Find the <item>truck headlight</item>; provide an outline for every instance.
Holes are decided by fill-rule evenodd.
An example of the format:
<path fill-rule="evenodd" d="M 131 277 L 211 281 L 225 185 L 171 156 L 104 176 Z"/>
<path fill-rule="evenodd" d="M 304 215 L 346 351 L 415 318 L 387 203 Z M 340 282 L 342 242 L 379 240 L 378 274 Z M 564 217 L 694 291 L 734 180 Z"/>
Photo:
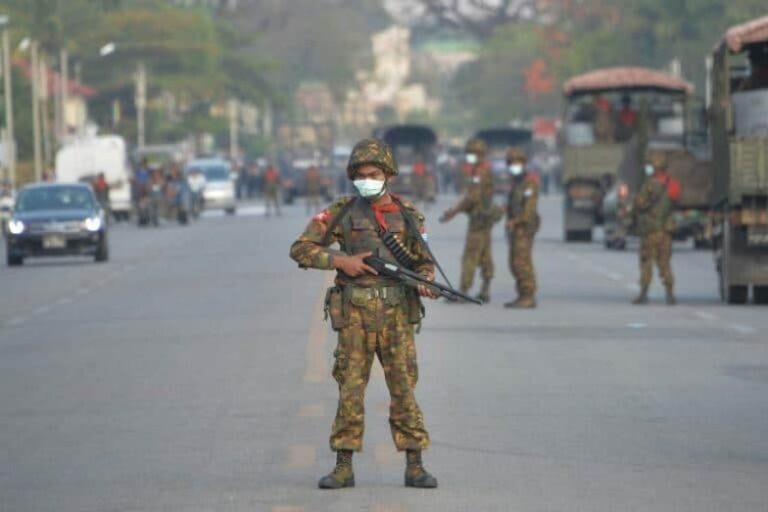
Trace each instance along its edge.
<path fill-rule="evenodd" d="M 86 218 L 83 223 L 83 227 L 88 231 L 92 232 L 96 232 L 100 230 L 102 226 L 102 222 L 101 217 L 98 216 Z"/>
<path fill-rule="evenodd" d="M 8 223 L 8 230 L 10 234 L 17 235 L 21 234 L 25 231 L 25 226 L 23 222 L 15 219 L 11 219 Z"/>

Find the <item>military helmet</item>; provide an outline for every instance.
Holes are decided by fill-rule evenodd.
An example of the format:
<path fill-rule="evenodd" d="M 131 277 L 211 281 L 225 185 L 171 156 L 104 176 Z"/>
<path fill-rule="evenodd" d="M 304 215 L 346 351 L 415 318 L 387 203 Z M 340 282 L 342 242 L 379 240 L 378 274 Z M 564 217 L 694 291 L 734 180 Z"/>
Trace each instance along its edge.
<path fill-rule="evenodd" d="M 650 150 L 647 155 L 647 163 L 651 165 L 656 169 L 667 169 L 668 163 L 667 153 L 657 150 Z"/>
<path fill-rule="evenodd" d="M 528 159 L 526 150 L 524 148 L 518 147 L 513 146 L 508 149 L 506 156 L 506 161 L 511 162 L 516 161 L 527 162 Z"/>
<path fill-rule="evenodd" d="M 477 138 L 471 138 L 467 143 L 465 147 L 465 153 L 469 153 L 476 154 L 480 156 L 484 156 L 488 150 L 487 144 L 481 139 Z"/>
<path fill-rule="evenodd" d="M 399 171 L 391 147 L 386 143 L 378 139 L 372 138 L 368 138 L 360 141 L 355 145 L 351 153 L 347 168 L 347 176 L 352 179 L 356 170 L 360 167 L 367 164 L 381 168 L 387 176 L 396 176 Z"/>

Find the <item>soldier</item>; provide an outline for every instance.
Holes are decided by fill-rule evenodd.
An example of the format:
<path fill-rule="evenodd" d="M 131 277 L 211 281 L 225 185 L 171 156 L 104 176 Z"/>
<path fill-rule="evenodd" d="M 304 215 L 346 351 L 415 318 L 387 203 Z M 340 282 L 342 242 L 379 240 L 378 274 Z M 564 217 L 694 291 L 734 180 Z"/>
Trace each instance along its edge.
<path fill-rule="evenodd" d="M 376 251 L 383 258 L 397 260 L 382 239 L 392 235 L 413 260 L 412 270 L 433 280 L 434 266 L 425 244 L 424 218 L 413 205 L 387 192 L 389 180 L 399 172 L 390 147 L 377 139 L 364 139 L 353 148 L 346 172 L 358 192 L 358 197 L 340 199 L 313 218 L 304 232 L 291 247 L 291 256 L 302 267 L 337 271 L 335 285 L 326 294 L 326 310 L 338 335 L 333 375 L 339 386 L 339 404 L 330 439 L 330 448 L 338 454 L 335 469 L 318 482 L 321 489 L 335 489 L 355 486 L 352 464 L 353 451 L 361 451 L 364 426 L 364 395 L 374 357 L 381 361 L 391 398 L 389 423 L 396 449 L 406 452 L 405 485 L 410 487 L 437 488 L 437 480 L 422 466 L 422 450 L 428 448 L 430 441 L 414 392 L 418 376 L 413 327 L 421 322 L 423 310 L 420 297 L 436 298 L 425 288 L 413 289 L 379 275 L 363 259 Z M 332 243 L 339 243 L 340 251 L 328 249 Z"/>
<path fill-rule="evenodd" d="M 520 148 L 509 148 L 507 155 L 508 170 L 512 177 L 512 187 L 509 194 L 507 210 L 507 222 L 506 226 L 509 243 L 509 263 L 510 269 L 515 279 L 518 296 L 516 300 L 506 303 L 505 308 L 536 308 L 536 278 L 532 258 L 532 254 L 534 237 L 540 226 L 540 219 L 537 209 L 539 190 L 538 178 L 527 170 L 526 166 L 527 158 L 526 152 Z"/>
<path fill-rule="evenodd" d="M 280 191 L 281 181 L 279 172 L 275 166 L 270 166 L 266 171 L 264 175 L 264 190 L 266 205 L 266 216 L 269 218 L 273 207 L 278 217 L 281 215 L 280 204 Z"/>
<path fill-rule="evenodd" d="M 310 166 L 307 170 L 305 176 L 306 202 L 307 213 L 309 214 L 312 211 L 320 210 L 320 197 L 322 190 L 321 176 L 316 166 Z"/>
<path fill-rule="evenodd" d="M 440 219 L 441 224 L 450 221 L 457 213 L 464 212 L 470 217 L 462 261 L 462 270 L 459 290 L 466 294 L 472 286 L 476 269 L 480 267 L 483 280 L 481 290 L 477 297 L 484 302 L 490 302 L 490 286 L 494 271 L 491 248 L 491 233 L 493 226 L 503 217 L 503 209 L 493 204 L 494 185 L 492 172 L 489 163 L 484 159 L 488 148 L 482 140 L 472 139 L 466 145 L 465 154 L 469 170 L 470 180 L 466 193 L 458 203 L 443 214 Z"/>
<path fill-rule="evenodd" d="M 639 257 L 640 267 L 640 294 L 634 299 L 633 304 L 648 304 L 648 290 L 652 277 L 652 268 L 655 261 L 666 292 L 666 302 L 670 305 L 676 304 L 673 287 L 674 279 L 670 264 L 672 249 L 672 202 L 668 188 L 671 179 L 667 173 L 667 160 L 664 153 L 654 151 L 649 154 L 646 167 L 647 177 L 633 203 L 633 214 L 641 241 Z"/>

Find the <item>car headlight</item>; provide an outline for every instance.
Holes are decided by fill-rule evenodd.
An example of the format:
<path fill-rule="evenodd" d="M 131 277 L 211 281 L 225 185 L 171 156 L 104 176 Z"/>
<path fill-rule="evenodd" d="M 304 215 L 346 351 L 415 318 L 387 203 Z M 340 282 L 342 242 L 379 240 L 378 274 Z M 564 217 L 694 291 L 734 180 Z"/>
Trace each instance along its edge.
<path fill-rule="evenodd" d="M 7 227 L 9 232 L 14 235 L 18 235 L 24 232 L 25 226 L 23 222 L 15 219 L 11 219 L 8 223 Z"/>
<path fill-rule="evenodd" d="M 101 217 L 98 216 L 86 218 L 83 223 L 83 227 L 87 230 L 91 232 L 96 232 L 100 230 L 102 226 L 102 222 Z"/>

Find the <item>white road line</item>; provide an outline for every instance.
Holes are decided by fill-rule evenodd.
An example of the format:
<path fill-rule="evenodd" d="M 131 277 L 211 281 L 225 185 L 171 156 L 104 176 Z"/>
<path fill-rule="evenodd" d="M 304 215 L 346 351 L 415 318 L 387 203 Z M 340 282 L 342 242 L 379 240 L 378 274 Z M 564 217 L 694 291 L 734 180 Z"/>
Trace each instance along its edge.
<path fill-rule="evenodd" d="M 693 315 L 703 320 L 711 321 L 715 321 L 719 319 L 719 317 L 715 314 L 703 311 L 695 311 L 694 310 Z"/>
<path fill-rule="evenodd" d="M 623 275 L 616 272 L 609 272 L 604 275 L 610 279 L 616 281 L 620 281 L 622 280 L 624 276 Z"/>
<path fill-rule="evenodd" d="M 12 318 L 8 323 L 8 326 L 14 327 L 23 324 L 26 320 L 26 318 L 22 317 Z"/>
<path fill-rule="evenodd" d="M 649 326 L 645 323 L 639 322 L 633 322 L 635 323 L 631 323 L 627 324 L 627 327 L 633 329 L 643 329 L 648 327 Z"/>
<path fill-rule="evenodd" d="M 729 327 L 734 330 L 742 334 L 746 335 L 753 334 L 757 332 L 756 329 L 750 326 L 741 324 L 731 324 Z"/>
<path fill-rule="evenodd" d="M 56 301 L 59 304 L 68 304 L 72 302 L 72 298 L 70 297 L 62 297 Z"/>
<path fill-rule="evenodd" d="M 37 316 L 38 315 L 42 315 L 49 312 L 51 310 L 51 306 L 42 306 L 33 311 L 33 315 Z"/>
<path fill-rule="evenodd" d="M 90 291 L 91 293 L 91 288 L 85 287 L 78 289 L 75 293 L 76 296 L 80 296 L 88 294 Z"/>
<path fill-rule="evenodd" d="M 640 286 L 637 284 L 635 284 L 627 283 L 626 286 L 627 289 L 631 291 L 638 291 L 640 290 Z"/>

